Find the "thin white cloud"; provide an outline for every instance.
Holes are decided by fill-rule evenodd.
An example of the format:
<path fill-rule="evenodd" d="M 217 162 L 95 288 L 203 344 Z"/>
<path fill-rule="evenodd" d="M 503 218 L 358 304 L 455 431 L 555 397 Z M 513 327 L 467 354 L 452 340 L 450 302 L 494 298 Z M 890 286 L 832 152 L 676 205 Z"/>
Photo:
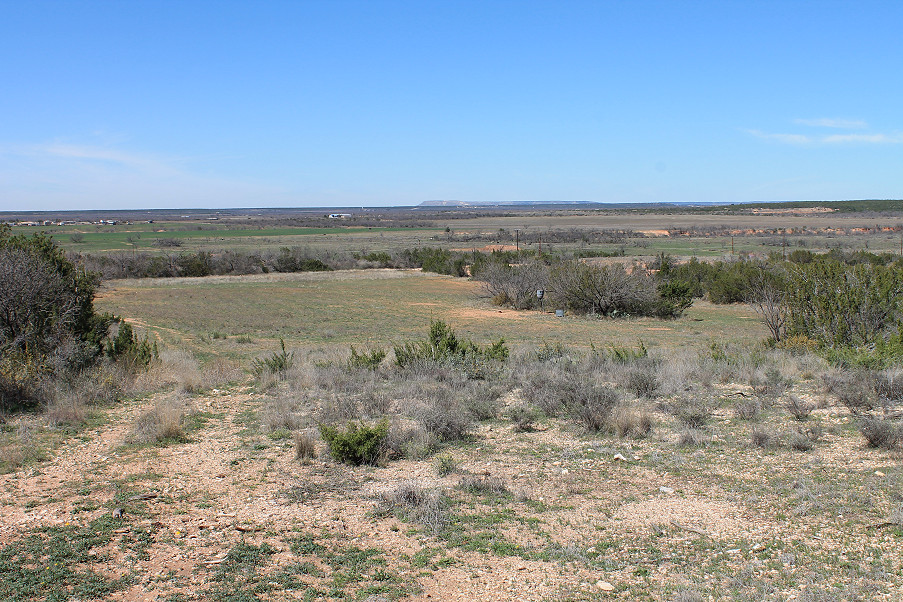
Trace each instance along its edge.
<path fill-rule="evenodd" d="M 903 135 L 867 134 L 836 134 L 823 137 L 822 141 L 827 144 L 859 143 L 880 144 L 886 144 L 903 143 Z"/>
<path fill-rule="evenodd" d="M 772 140 L 787 144 L 804 145 L 813 143 L 813 139 L 809 136 L 798 134 L 766 133 L 759 130 L 746 130 L 753 136 L 763 139 Z"/>
<path fill-rule="evenodd" d="M 32 145 L 0 145 L 0 210 L 41 209 L 74 209 L 93 207 L 245 206 L 271 204 L 286 197 L 288 191 L 270 185 L 204 173 L 191 169 L 191 160 L 124 151 L 115 147 L 52 142 Z"/>
<path fill-rule="evenodd" d="M 761 139 L 768 140 L 784 144 L 803 146 L 854 144 L 898 144 L 903 143 L 903 134 L 884 134 L 880 133 L 866 134 L 833 134 L 818 136 L 788 133 L 770 133 L 752 129 L 746 131 L 751 135 Z"/>
<path fill-rule="evenodd" d="M 837 119 L 827 118 L 821 118 L 819 119 L 795 119 L 794 123 L 806 126 L 841 129 L 864 129 L 868 127 L 868 124 L 862 120 Z"/>

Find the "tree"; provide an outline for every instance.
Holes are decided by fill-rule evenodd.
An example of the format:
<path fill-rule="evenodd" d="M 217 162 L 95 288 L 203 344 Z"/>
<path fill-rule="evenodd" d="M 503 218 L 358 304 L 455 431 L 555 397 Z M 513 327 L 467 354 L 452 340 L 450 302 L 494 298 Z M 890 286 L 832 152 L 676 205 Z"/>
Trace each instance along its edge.
<path fill-rule="evenodd" d="M 93 305 L 97 277 L 80 269 L 65 257 L 49 236 L 42 234 L 12 236 L 10 227 L 3 224 L 0 228 L 0 359 L 0 408 L 8 407 L 24 398 L 32 397 L 35 382 L 47 376 L 56 376 L 79 370 L 88 365 L 101 353 L 109 326 L 114 320 L 113 316 L 96 314 Z"/>

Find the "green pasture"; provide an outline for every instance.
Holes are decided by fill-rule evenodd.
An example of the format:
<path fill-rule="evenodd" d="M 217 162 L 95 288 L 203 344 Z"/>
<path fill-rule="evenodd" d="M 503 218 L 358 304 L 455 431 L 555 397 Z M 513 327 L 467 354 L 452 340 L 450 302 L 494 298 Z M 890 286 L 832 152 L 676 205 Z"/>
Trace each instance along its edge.
<path fill-rule="evenodd" d="M 96 303 L 99 309 L 123 316 L 166 342 L 187 343 L 197 351 L 248 357 L 274 347 L 280 337 L 293 346 L 324 345 L 387 345 L 424 337 L 431 319 L 443 319 L 460 334 L 482 344 L 503 336 L 513 347 L 539 346 L 547 342 L 582 348 L 635 345 L 641 340 L 649 347 L 678 348 L 704 348 L 714 341 L 744 343 L 762 340 L 768 335 L 756 315 L 746 305 L 717 306 L 700 300 L 677 321 L 651 318 L 603 319 L 584 316 L 555 317 L 550 306 L 546 312 L 520 312 L 494 307 L 480 295 L 480 284 L 469 280 L 412 271 L 375 270 L 325 273 L 218 277 L 191 279 L 150 279 L 107 282 Z M 240 342 L 242 334 L 253 342 Z"/>

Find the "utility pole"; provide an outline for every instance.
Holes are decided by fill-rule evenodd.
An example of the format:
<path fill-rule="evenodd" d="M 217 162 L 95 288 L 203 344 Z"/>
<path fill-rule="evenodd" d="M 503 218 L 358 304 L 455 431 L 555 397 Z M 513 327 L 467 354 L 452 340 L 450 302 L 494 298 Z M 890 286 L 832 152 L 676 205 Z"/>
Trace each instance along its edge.
<path fill-rule="evenodd" d="M 515 228 L 514 231 L 515 231 L 516 239 L 516 250 L 519 254 L 519 229 Z"/>

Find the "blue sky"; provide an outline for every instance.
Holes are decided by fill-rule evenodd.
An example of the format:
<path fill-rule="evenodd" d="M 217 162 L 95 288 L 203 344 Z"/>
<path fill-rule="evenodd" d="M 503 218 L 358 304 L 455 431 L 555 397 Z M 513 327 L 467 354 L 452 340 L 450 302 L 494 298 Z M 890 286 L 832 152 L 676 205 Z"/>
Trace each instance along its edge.
<path fill-rule="evenodd" d="M 486 200 L 559 199 L 623 202 L 903 198 L 903 2 L 683 1 L 341 1 L 122 1 L 88 2 L 0 0 L 0 210 L 118 208 L 403 205 L 430 199 Z"/>

